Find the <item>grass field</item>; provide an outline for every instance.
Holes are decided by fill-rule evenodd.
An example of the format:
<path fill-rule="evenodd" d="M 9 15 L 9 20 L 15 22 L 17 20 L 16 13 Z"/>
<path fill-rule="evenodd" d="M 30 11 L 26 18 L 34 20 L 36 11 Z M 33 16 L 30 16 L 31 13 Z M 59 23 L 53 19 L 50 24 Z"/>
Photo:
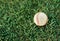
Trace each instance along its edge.
<path fill-rule="evenodd" d="M 0 41 L 60 41 L 60 0 L 0 0 Z M 45 26 L 41 27 L 36 26 L 34 22 L 33 23 L 33 18 L 35 14 L 36 13 L 40 11 L 45 12 L 47 15 L 49 20 L 47 24 Z"/>

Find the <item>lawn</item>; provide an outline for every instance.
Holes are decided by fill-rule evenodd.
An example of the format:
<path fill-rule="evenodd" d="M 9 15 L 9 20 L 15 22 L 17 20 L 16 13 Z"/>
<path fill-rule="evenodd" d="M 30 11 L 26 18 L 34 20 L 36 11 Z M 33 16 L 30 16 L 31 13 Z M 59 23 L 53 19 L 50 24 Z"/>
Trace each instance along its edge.
<path fill-rule="evenodd" d="M 60 41 L 60 0 L 0 0 L 0 41 Z M 38 12 L 42 12 L 46 13 L 47 17 L 48 15 L 48 20 L 49 20 L 47 24 L 44 26 L 40 27 L 35 24 L 33 20 L 34 15 Z"/>

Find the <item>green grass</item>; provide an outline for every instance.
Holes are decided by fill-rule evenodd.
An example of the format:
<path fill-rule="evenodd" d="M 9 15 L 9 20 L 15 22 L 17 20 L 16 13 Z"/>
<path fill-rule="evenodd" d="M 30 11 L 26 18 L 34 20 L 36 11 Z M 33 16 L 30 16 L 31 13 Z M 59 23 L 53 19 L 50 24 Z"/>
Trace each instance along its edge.
<path fill-rule="evenodd" d="M 0 41 L 60 41 L 60 0 L 0 0 Z M 34 22 L 33 23 L 33 18 L 35 14 L 36 13 L 40 11 L 45 12 L 47 15 L 49 20 L 47 24 L 45 26 L 41 27 L 36 26 Z"/>

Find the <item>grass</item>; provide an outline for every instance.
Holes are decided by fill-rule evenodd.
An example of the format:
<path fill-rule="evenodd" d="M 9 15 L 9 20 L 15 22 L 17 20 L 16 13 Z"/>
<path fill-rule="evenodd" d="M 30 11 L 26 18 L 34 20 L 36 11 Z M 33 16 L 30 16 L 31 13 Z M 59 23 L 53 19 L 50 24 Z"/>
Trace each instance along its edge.
<path fill-rule="evenodd" d="M 0 41 L 60 41 L 60 0 L 0 0 Z M 40 11 L 45 12 L 47 15 L 49 19 L 48 23 L 44 26 L 42 27 L 40 27 L 36 26 L 34 22 L 33 23 L 33 18 L 35 14 L 36 13 Z"/>

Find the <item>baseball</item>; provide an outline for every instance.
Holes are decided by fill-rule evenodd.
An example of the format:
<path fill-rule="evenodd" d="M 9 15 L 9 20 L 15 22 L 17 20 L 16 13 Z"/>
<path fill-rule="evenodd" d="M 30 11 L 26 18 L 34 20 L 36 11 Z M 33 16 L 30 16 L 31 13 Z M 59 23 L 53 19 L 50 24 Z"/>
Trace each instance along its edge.
<path fill-rule="evenodd" d="M 48 18 L 46 14 L 43 12 L 39 12 L 35 14 L 34 19 L 34 23 L 38 26 L 42 26 L 46 25 L 47 21 L 48 23 Z"/>

